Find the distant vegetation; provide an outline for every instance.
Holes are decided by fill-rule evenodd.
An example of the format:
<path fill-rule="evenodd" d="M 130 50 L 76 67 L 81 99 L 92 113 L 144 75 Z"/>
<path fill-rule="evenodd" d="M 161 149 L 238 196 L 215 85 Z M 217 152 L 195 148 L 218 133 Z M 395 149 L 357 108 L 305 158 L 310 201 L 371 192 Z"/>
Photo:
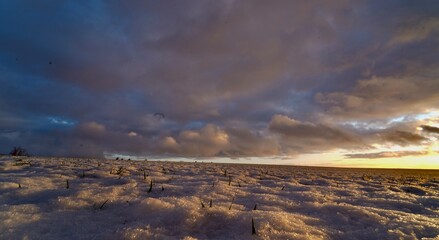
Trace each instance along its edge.
<path fill-rule="evenodd" d="M 28 153 L 26 149 L 19 146 L 20 147 L 15 147 L 11 150 L 10 155 L 15 156 L 28 156 Z"/>

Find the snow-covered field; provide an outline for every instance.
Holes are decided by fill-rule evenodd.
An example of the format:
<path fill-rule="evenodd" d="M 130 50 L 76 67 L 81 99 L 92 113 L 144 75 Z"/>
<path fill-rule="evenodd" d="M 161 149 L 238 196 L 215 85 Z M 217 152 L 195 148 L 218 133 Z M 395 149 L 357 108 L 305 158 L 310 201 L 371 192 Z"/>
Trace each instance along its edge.
<path fill-rule="evenodd" d="M 439 171 L 348 169 L 277 166 L 235 165 L 204 163 L 191 163 L 88 159 L 13 157 L 0 157 L 0 239 L 439 239 Z M 252 228 L 253 218 L 255 235 Z"/>

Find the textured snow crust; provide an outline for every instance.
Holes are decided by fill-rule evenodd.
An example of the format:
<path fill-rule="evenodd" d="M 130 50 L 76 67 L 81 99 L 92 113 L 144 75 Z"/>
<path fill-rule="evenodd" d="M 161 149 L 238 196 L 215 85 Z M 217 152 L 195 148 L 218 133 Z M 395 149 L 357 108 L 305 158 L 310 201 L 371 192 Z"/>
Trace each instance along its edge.
<path fill-rule="evenodd" d="M 439 239 L 439 171 L 429 170 L 394 170 L 325 168 L 309 167 L 197 163 L 163 162 L 66 158 L 0 157 L 0 239 Z M 252 218 L 256 233 L 252 235 Z"/>

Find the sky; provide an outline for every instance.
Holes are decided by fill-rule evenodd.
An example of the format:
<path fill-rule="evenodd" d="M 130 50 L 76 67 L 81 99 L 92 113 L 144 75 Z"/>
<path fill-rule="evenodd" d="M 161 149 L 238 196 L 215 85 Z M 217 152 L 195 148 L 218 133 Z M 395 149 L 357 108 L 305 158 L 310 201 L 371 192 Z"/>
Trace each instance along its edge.
<path fill-rule="evenodd" d="M 332 166 L 439 168 L 439 1 L 432 0 L 420 1 L 397 0 L 377 1 L 196 1 L 39 1 L 3 0 L 0 6 L 0 153 L 7 153 L 15 146 L 25 147 L 30 154 L 43 156 L 105 157 L 124 156 L 169 159 L 219 159 L 232 162 L 317 165 Z"/>

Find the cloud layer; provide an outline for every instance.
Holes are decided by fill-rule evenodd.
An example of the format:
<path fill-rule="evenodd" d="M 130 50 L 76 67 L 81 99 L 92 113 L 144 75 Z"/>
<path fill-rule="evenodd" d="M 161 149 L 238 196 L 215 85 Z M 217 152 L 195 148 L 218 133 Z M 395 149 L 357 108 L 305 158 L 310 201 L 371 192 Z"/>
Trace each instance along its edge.
<path fill-rule="evenodd" d="M 102 1 L 65 2 L 51 1 L 32 3 L 25 1 L 7 1 L 0 3 L 0 135 L 0 152 L 7 152 L 15 145 L 25 146 L 31 153 L 45 155 L 101 156 L 105 153 L 136 155 L 209 157 L 213 156 L 240 157 L 292 155 L 323 152 L 341 149 L 352 151 L 387 146 L 430 145 L 439 121 L 427 114 L 439 110 L 439 57 L 436 53 L 439 48 L 439 2 L 430 0 L 420 3 L 391 0 L 381 3 L 336 1 L 326 2 L 258 1 L 246 2 L 226 0 L 222 1 L 133 1 L 121 3 Z M 164 113 L 164 118 L 157 116 L 157 112 Z M 416 130 L 421 124 L 423 131 Z"/>

